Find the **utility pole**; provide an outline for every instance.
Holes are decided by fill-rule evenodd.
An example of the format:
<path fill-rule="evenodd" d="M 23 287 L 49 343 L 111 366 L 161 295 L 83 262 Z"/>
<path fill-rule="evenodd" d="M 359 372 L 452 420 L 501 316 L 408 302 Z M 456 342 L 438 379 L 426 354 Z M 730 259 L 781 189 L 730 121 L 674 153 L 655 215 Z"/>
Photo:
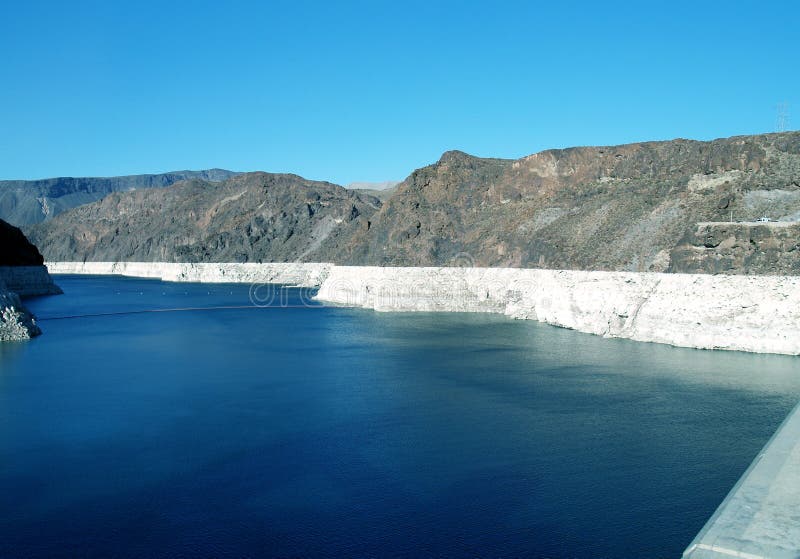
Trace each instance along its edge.
<path fill-rule="evenodd" d="M 776 109 L 777 112 L 776 117 L 776 132 L 782 132 L 786 131 L 789 127 L 789 106 L 787 102 L 782 102 L 777 104 Z"/>

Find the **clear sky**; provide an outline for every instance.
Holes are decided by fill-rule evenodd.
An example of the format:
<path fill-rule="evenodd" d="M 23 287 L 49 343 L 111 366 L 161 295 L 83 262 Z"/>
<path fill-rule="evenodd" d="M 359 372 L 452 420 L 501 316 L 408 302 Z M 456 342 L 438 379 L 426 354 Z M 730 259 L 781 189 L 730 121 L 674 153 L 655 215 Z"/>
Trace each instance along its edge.
<path fill-rule="evenodd" d="M 11 2 L 0 3 L 0 178 L 109 175 L 216 167 L 293 173 L 340 183 L 402 179 L 416 168 L 436 161 L 444 150 L 459 149 L 480 156 L 517 157 L 548 148 L 685 137 L 703 139 L 776 130 L 776 104 L 786 101 L 800 123 L 800 4 L 796 2 L 502 2 L 373 1 L 369 2 L 277 2 L 195 1 Z"/>

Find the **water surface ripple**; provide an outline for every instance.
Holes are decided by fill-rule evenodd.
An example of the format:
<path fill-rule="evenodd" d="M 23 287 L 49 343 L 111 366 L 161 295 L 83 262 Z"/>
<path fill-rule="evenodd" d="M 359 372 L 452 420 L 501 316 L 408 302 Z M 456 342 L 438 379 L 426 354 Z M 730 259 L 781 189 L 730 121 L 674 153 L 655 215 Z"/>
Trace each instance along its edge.
<path fill-rule="evenodd" d="M 355 309 L 302 306 L 296 289 L 284 293 L 285 308 L 123 314 L 43 321 L 44 335 L 30 342 L 0 345 L 0 557 L 259 557 L 678 557 L 800 397 L 797 358 L 694 350 L 595 337 L 536 323 L 478 314 L 385 314 Z M 182 284 L 130 278 L 69 276 L 58 279 L 66 295 L 29 301 L 34 313 L 52 317 L 163 309 L 248 306 L 248 286 Z"/>

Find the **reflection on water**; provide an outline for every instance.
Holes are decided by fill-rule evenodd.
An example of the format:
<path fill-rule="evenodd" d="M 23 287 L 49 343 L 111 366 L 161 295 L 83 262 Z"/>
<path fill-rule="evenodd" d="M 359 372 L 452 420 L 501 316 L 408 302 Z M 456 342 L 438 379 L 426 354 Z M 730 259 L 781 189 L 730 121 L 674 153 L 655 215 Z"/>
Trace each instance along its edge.
<path fill-rule="evenodd" d="M 4 342 L 0 344 L 0 364 L 10 365 L 17 357 L 20 353 L 25 350 L 26 346 L 25 342 Z M 2 372 L 2 367 L 0 367 L 0 372 Z"/>
<path fill-rule="evenodd" d="M 131 315 L 42 322 L 45 335 L 0 355 L 0 556 L 263 556 L 405 556 L 678 557 L 799 397 L 800 382 L 795 358 L 692 350 L 602 338 L 492 315 L 446 314 L 386 314 L 353 309 L 321 307 Z M 67 294 L 29 302 L 40 317 L 135 309 L 248 304 L 248 287 L 161 283 L 151 280 L 71 277 L 59 281 Z"/>

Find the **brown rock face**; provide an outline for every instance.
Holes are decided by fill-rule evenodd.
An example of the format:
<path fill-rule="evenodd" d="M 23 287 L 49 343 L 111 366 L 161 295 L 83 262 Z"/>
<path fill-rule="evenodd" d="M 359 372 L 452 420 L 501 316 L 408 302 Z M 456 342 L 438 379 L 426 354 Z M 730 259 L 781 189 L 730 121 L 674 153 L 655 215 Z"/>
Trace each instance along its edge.
<path fill-rule="evenodd" d="M 536 267 L 603 270 L 664 271 L 669 265 L 669 252 L 697 222 L 727 219 L 732 211 L 738 218 L 757 218 L 763 196 L 778 190 L 784 193 L 781 215 L 800 212 L 800 190 L 795 183 L 800 175 L 800 134 L 791 133 L 731 138 L 706 142 L 684 140 L 642 143 L 611 147 L 587 147 L 545 151 L 515 161 L 477 158 L 458 152 L 446 152 L 438 163 L 415 171 L 371 220 L 370 229 L 357 232 L 344 249 L 331 256 L 333 261 L 354 264 L 414 265 L 443 265 L 465 263 L 486 266 Z"/>
<path fill-rule="evenodd" d="M 671 251 L 669 271 L 687 273 L 734 273 L 794 275 L 800 274 L 800 223 L 704 223 L 699 225 L 692 231 L 687 232 L 679 244 Z"/>

